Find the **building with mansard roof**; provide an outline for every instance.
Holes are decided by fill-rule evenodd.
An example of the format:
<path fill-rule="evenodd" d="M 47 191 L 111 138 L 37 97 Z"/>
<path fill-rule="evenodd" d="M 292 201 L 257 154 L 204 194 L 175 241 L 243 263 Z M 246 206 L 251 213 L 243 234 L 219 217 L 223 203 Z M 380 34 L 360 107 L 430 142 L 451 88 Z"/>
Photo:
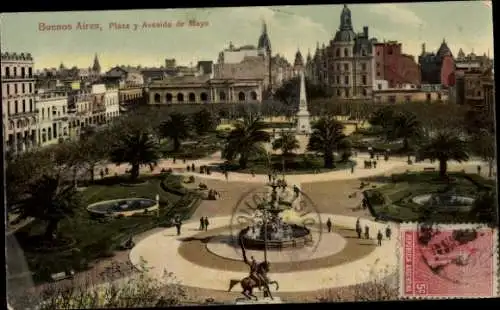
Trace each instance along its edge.
<path fill-rule="evenodd" d="M 422 50 L 421 54 L 418 58 L 421 72 L 421 78 L 422 84 L 427 84 L 440 85 L 446 88 L 454 85 L 454 77 L 455 63 L 453 55 L 444 38 L 436 53 L 431 52 L 427 52 L 425 44 L 422 44 Z"/>
<path fill-rule="evenodd" d="M 356 33 L 353 26 L 351 11 L 345 4 L 340 16 L 340 25 L 329 45 L 320 49 L 318 44 L 315 55 L 311 59 L 306 65 L 306 71 L 313 76 L 308 77 L 314 81 L 322 84 L 332 89 L 335 97 L 342 99 L 362 99 L 371 98 L 372 94 L 374 79 L 374 46 L 376 39 L 369 37 L 369 29 L 365 25 L 362 32 Z"/>

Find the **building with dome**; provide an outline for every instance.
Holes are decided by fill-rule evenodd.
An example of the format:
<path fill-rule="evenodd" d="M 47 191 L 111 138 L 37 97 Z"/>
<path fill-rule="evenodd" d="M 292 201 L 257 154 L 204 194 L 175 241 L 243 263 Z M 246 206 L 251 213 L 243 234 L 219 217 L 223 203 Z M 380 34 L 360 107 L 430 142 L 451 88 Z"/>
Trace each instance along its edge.
<path fill-rule="evenodd" d="M 306 70 L 311 76 L 309 78 L 332 89 L 334 96 L 341 99 L 364 99 L 371 98 L 372 94 L 375 68 L 374 67 L 374 45 L 377 41 L 373 38 L 369 38 L 369 30 L 367 26 L 363 27 L 363 31 L 359 33 L 354 32 L 350 9 L 345 4 L 340 16 L 340 25 L 333 39 L 330 41 L 328 46 L 320 49 L 318 43 L 315 54 L 306 65 Z"/>
<path fill-rule="evenodd" d="M 455 62 L 452 53 L 447 44 L 444 38 L 436 53 L 426 51 L 426 45 L 422 43 L 422 51 L 419 60 L 422 84 L 440 85 L 445 88 L 447 88 L 454 85 L 454 78 Z"/>

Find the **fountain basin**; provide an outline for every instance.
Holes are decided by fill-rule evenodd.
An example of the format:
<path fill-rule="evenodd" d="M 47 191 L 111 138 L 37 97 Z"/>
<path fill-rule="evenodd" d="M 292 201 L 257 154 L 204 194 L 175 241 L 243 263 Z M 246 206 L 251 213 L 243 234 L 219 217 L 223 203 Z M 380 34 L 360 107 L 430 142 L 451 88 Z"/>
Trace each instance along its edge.
<path fill-rule="evenodd" d="M 466 212 L 470 211 L 474 203 L 475 199 L 470 197 L 457 195 L 439 194 L 425 194 L 423 195 L 419 195 L 412 198 L 412 202 L 421 205 L 431 205 L 443 210 L 450 211 Z"/>
<path fill-rule="evenodd" d="M 267 239 L 267 249 L 270 250 L 276 249 L 274 250 L 290 249 L 301 248 L 307 246 L 313 242 L 313 240 L 311 232 L 308 228 L 294 224 L 289 224 L 292 230 L 292 236 L 288 238 L 279 240 Z M 247 227 L 241 231 L 239 235 L 240 239 L 243 243 L 244 247 L 251 250 L 263 250 L 266 243 L 263 238 L 254 238 L 249 236 L 248 233 L 251 227 Z"/>
<path fill-rule="evenodd" d="M 137 214 L 142 214 L 157 210 L 158 210 L 159 206 L 156 200 L 149 199 L 143 198 L 128 198 L 124 199 L 119 199 L 103 201 L 88 205 L 87 207 L 87 211 L 95 215 L 105 216 L 124 217 L 131 216 Z"/>

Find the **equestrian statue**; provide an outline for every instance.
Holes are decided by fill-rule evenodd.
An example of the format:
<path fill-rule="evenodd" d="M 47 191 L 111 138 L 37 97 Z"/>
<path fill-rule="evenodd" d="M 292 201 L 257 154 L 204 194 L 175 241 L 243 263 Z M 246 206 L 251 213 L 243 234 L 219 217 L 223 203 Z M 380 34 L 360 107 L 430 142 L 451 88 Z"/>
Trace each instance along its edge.
<path fill-rule="evenodd" d="M 242 251 L 243 261 L 248 265 L 250 269 L 249 276 L 246 277 L 240 280 L 230 280 L 228 292 L 232 290 L 232 289 L 236 284 L 240 283 L 243 290 L 242 294 L 249 299 L 253 298 L 258 299 L 253 293 L 253 288 L 258 288 L 264 292 L 264 297 L 269 297 L 273 299 L 269 286 L 271 284 L 275 284 L 278 291 L 279 285 L 277 281 L 270 281 L 267 275 L 270 269 L 270 262 L 265 261 L 258 263 L 252 255 L 250 262 L 247 258 L 241 235 L 239 237 L 239 243 Z"/>

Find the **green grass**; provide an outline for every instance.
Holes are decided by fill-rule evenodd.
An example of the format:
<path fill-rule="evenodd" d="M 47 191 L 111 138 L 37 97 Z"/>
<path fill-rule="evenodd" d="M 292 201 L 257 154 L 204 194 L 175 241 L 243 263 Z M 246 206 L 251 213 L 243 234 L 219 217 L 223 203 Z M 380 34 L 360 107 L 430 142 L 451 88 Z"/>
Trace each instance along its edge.
<path fill-rule="evenodd" d="M 471 197 L 476 197 L 481 190 L 488 186 L 491 186 L 491 181 L 487 180 L 475 175 L 460 173 L 449 173 L 451 182 L 447 182 L 439 178 L 438 172 L 421 172 L 419 173 L 410 173 L 394 175 L 391 178 L 392 182 L 379 188 L 366 190 L 364 193 L 370 204 L 373 215 L 377 217 L 381 217 L 397 221 L 414 221 L 431 216 L 432 220 L 445 222 L 454 221 L 468 221 L 473 222 L 477 220 L 467 212 L 446 212 L 442 210 L 434 209 L 424 206 L 412 202 L 412 198 L 419 195 L 434 193 L 442 193 L 451 192 L 455 194 Z M 375 197 L 381 194 L 384 198 L 384 203 L 379 203 Z"/>
<path fill-rule="evenodd" d="M 36 220 L 16 232 L 16 237 L 24 251 L 29 268 L 34 274 L 35 281 L 40 282 L 47 281 L 51 274 L 66 270 L 85 270 L 92 261 L 100 258 L 112 256 L 114 252 L 129 236 L 144 232 L 159 226 L 167 226 L 174 215 L 180 215 L 185 219 L 189 217 L 199 204 L 199 200 L 197 195 L 188 191 L 183 195 L 176 195 L 162 189 L 160 184 L 165 175 L 145 178 L 146 183 L 131 185 L 119 183 L 125 179 L 117 178 L 105 179 L 81 192 L 83 203 L 82 208 L 75 210 L 74 216 L 65 219 L 60 222 L 58 232 L 61 238 L 75 241 L 72 249 L 50 252 L 41 252 L 34 250 L 34 243 L 45 230 L 46 223 Z M 139 197 L 155 199 L 156 194 L 160 195 L 160 206 L 159 217 L 155 211 L 149 215 L 143 214 L 120 218 L 106 218 L 93 216 L 86 209 L 87 205 L 104 200 L 132 197 Z"/>
<path fill-rule="evenodd" d="M 344 161 L 336 160 L 335 165 L 337 166 L 332 169 L 325 169 L 322 156 L 300 154 L 298 155 L 291 155 L 285 162 L 285 170 L 286 174 L 303 174 L 320 173 L 346 169 L 350 169 L 353 163 L 352 161 Z M 267 158 L 262 157 L 250 160 L 246 169 L 240 169 L 238 163 L 230 164 L 226 166 L 229 171 L 233 171 L 242 173 L 269 174 L 269 163 Z M 271 155 L 271 168 L 279 173 L 283 172 L 283 163 L 281 155 Z"/>
<path fill-rule="evenodd" d="M 166 141 L 163 143 L 162 150 L 163 154 L 170 157 L 174 156 L 178 159 L 182 159 L 193 160 L 200 159 L 208 156 L 220 150 L 223 140 L 218 136 L 217 132 L 210 132 L 205 135 L 197 137 L 189 141 L 196 141 L 196 143 L 182 145 L 179 151 L 175 152 L 172 151 L 172 145 L 171 141 Z"/>

